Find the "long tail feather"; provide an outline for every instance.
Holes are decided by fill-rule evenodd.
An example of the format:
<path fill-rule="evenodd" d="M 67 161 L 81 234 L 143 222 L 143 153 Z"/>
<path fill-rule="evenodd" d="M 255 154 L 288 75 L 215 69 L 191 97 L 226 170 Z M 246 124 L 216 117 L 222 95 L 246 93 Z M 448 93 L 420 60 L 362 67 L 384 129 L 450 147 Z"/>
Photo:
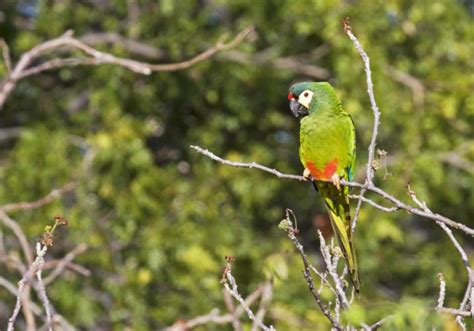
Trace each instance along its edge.
<path fill-rule="evenodd" d="M 349 205 L 347 199 L 348 190 L 345 186 L 340 190 L 330 183 L 319 183 L 316 185 L 324 199 L 326 206 L 328 210 L 334 232 L 345 259 L 351 276 L 351 280 L 357 293 L 360 291 L 360 281 L 358 272 L 357 261 L 354 246 L 354 242 L 351 229 L 351 219 Z"/>

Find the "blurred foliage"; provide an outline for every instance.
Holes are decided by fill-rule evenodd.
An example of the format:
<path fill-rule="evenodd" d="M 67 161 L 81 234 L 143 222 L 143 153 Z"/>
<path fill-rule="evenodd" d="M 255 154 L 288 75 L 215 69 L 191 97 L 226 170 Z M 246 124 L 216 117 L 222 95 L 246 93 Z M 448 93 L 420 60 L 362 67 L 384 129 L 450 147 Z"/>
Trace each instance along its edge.
<path fill-rule="evenodd" d="M 207 313 L 216 306 L 225 312 L 220 281 L 225 255 L 235 256 L 234 272 L 244 296 L 269 277 L 276 277 L 274 296 L 266 322 L 282 330 L 328 329 L 328 323 L 314 304 L 301 273 L 302 264 L 284 233 L 277 227 L 286 207 L 295 210 L 306 249 L 318 260 L 318 245 L 312 218 L 324 212 L 319 198 L 308 184 L 278 179 L 259 171 L 222 166 L 190 150 L 189 145 L 199 145 L 232 160 L 255 161 L 293 174 L 302 172 L 298 159 L 298 124 L 288 110 L 286 95 L 289 84 L 309 77 L 270 66 L 234 63 L 223 54 L 184 71 L 141 76 L 115 66 L 62 68 L 20 81 L 0 114 L 2 127 L 21 127 L 20 137 L 0 141 L 0 204 L 35 199 L 75 178 L 80 181 L 77 191 L 39 210 L 13 214 L 32 242 L 56 213 L 64 215 L 71 221 L 48 254 L 59 258 L 79 243 L 87 243 L 90 249 L 76 260 L 93 272 L 89 278 L 68 271 L 47 288 L 52 302 L 61 314 L 80 329 L 123 330 L 126 325 L 136 330 L 154 330 L 184 319 Z M 377 173 L 377 183 L 405 202 L 407 182 L 434 211 L 474 227 L 474 141 L 471 128 L 474 121 L 473 28 L 469 2 L 452 0 L 326 1 L 310 0 L 236 1 L 36 0 L 5 1 L 0 4 L 0 34 L 7 42 L 14 60 L 33 46 L 73 28 L 76 35 L 112 31 L 162 49 L 164 55 L 158 59 L 144 58 L 119 45 L 98 46 L 115 54 L 153 62 L 176 62 L 190 57 L 213 44 L 222 33 L 234 34 L 251 23 L 256 27 L 257 39 L 240 45 L 238 50 L 250 56 L 265 49 L 273 59 L 301 55 L 307 62 L 327 69 L 344 105 L 356 123 L 358 139 L 358 179 L 363 178 L 366 149 L 371 134 L 372 118 L 366 90 L 363 66 L 354 47 L 342 31 L 340 20 L 350 15 L 353 27 L 371 58 L 377 100 L 383 114 L 378 146 L 389 153 L 385 161 L 390 175 L 384 180 L 384 169 Z M 356 236 L 362 283 L 362 296 L 344 316 L 347 321 L 372 323 L 389 314 L 386 330 L 430 330 L 434 327 L 454 330 L 452 317 L 433 314 L 438 291 L 437 273 L 442 272 L 447 280 L 447 306 L 460 303 L 467 277 L 459 255 L 443 231 L 433 223 L 401 211 L 390 215 L 364 205 Z M 1 307 L 14 307 L 14 297 L 0 290 Z M 473 240 L 457 232 L 457 237 L 473 257 Z M 15 255 L 21 249 L 11 240 L 6 241 L 7 249 Z M 1 270 L 12 282 L 20 278 L 14 270 Z M 231 329 L 227 326 L 205 325 L 198 330 Z M 84 163 L 91 152 L 95 155 L 91 167 Z M 7 321 L 8 309 L 0 311 L 0 321 Z M 413 89 L 409 79 L 415 79 L 421 88 Z M 0 75 L 7 74 L 2 64 Z"/>

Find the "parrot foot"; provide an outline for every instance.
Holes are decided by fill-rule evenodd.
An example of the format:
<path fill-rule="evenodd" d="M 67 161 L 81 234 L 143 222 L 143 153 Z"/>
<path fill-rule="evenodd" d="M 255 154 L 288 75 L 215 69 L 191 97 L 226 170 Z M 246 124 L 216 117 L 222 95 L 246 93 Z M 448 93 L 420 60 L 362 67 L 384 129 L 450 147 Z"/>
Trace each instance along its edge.
<path fill-rule="evenodd" d="M 334 173 L 334 174 L 331 178 L 332 183 L 336 186 L 339 191 L 341 188 L 340 182 L 340 178 L 338 174 L 336 173 Z"/>
<path fill-rule="evenodd" d="M 303 177 L 307 180 L 310 180 L 311 178 L 311 173 L 309 169 L 305 168 L 303 173 Z"/>

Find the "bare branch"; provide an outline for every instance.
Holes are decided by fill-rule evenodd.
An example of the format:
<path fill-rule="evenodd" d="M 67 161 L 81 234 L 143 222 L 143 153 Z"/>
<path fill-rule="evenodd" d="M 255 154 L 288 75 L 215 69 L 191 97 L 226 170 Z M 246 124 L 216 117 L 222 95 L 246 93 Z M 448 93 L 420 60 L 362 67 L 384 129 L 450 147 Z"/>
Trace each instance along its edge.
<path fill-rule="evenodd" d="M 349 18 L 346 18 L 343 22 L 344 26 L 344 30 L 353 43 L 360 55 L 364 63 L 364 68 L 366 73 L 367 89 L 374 117 L 374 122 L 373 124 L 371 141 L 368 150 L 368 157 L 366 173 L 366 178 L 369 185 L 372 184 L 375 173 L 373 168 L 375 152 L 376 142 L 378 133 L 378 129 L 380 122 L 380 112 L 375 100 L 372 78 L 371 76 L 370 59 L 367 54 L 362 47 L 360 43 L 353 33 L 351 28 L 349 24 Z"/>
<path fill-rule="evenodd" d="M 55 268 L 44 280 L 44 285 L 46 286 L 56 279 L 63 271 L 66 267 L 77 255 L 81 254 L 86 251 L 87 247 L 87 245 L 83 243 L 78 245 L 74 248 L 74 249 L 63 257 L 57 264 Z"/>
<path fill-rule="evenodd" d="M 438 276 L 440 283 L 440 288 L 439 295 L 437 303 L 437 308 L 438 310 L 442 308 L 444 305 L 445 296 L 446 290 L 446 283 L 445 281 L 442 273 L 439 273 Z"/>
<path fill-rule="evenodd" d="M 46 293 L 45 285 L 43 284 L 42 277 L 42 269 L 44 265 L 44 255 L 47 250 L 47 245 L 42 246 L 38 241 L 36 248 L 37 256 L 37 269 L 36 274 L 38 290 L 39 297 L 42 303 L 45 310 L 46 319 L 46 323 L 48 331 L 52 331 L 52 325 L 50 303 Z"/>
<path fill-rule="evenodd" d="M 256 314 L 255 319 L 252 325 L 251 331 L 257 331 L 260 324 L 262 323 L 266 313 L 269 305 L 272 298 L 273 291 L 273 287 L 272 282 L 269 281 L 263 285 L 263 291 L 261 300 L 259 308 Z"/>
<path fill-rule="evenodd" d="M 26 238 L 26 236 L 19 225 L 12 219 L 0 208 L 0 219 L 3 223 L 7 227 L 12 231 L 19 241 L 22 248 L 24 254 L 29 265 L 33 264 L 33 253 Z"/>
<path fill-rule="evenodd" d="M 382 206 L 371 200 L 360 195 L 349 195 L 349 198 L 354 199 L 358 199 L 358 204 L 357 206 L 360 210 L 360 202 L 365 202 L 380 210 L 390 213 L 394 212 L 399 210 L 401 208 L 394 206 L 396 207 L 386 207 Z M 353 223 L 353 226 L 355 226 L 355 223 Z"/>
<path fill-rule="evenodd" d="M 115 56 L 95 49 L 80 40 L 73 37 L 71 30 L 57 38 L 45 42 L 34 47 L 29 51 L 23 54 L 17 64 L 0 87 L 0 109 L 18 81 L 28 76 L 48 70 L 66 66 L 111 64 L 121 66 L 127 69 L 140 74 L 148 75 L 154 72 L 166 72 L 182 70 L 186 69 L 213 56 L 217 53 L 223 51 L 233 48 L 240 44 L 246 37 L 254 31 L 254 27 L 250 26 L 240 32 L 230 42 L 225 42 L 225 36 L 223 36 L 211 47 L 192 58 L 188 60 L 176 63 L 164 64 L 152 64 Z M 61 48 L 64 47 L 82 51 L 88 57 L 80 58 L 76 58 L 54 59 L 30 68 L 27 67 L 37 58 L 49 51 Z"/>
<path fill-rule="evenodd" d="M 367 189 L 367 190 L 377 194 L 387 200 L 393 203 L 396 208 L 406 210 L 407 212 L 443 223 L 451 227 L 462 231 L 469 235 L 474 236 L 474 229 L 470 228 L 464 224 L 456 222 L 446 217 L 436 213 L 411 206 L 401 201 L 373 184 L 363 184 L 356 182 L 350 182 L 345 180 L 341 180 L 341 185 L 360 188 L 361 189 Z M 209 151 L 198 146 L 189 146 L 199 153 L 204 155 L 218 162 L 229 166 L 258 169 L 272 174 L 280 178 L 291 179 L 302 181 L 308 181 L 302 176 L 282 173 L 277 170 L 259 164 L 255 162 L 250 163 L 230 161 L 222 158 Z M 379 205 L 375 203 L 370 204 L 375 207 Z M 383 210 L 388 207 L 383 207 Z"/>
<path fill-rule="evenodd" d="M 17 292 L 18 292 L 16 304 L 12 314 L 8 321 L 7 331 L 14 331 L 14 324 L 16 320 L 22 305 L 23 292 L 27 283 L 31 280 L 32 276 L 36 273 L 39 282 L 39 286 L 42 287 L 43 291 L 40 291 L 40 298 L 42 302 L 45 309 L 47 320 L 48 325 L 49 323 L 49 330 L 51 330 L 51 315 L 49 303 L 45 292 L 44 287 L 41 282 L 41 273 L 39 274 L 36 272 L 40 271 L 44 263 L 44 255 L 47 250 L 47 246 L 42 246 L 39 242 L 37 245 L 36 250 L 37 256 L 35 260 L 30 266 L 27 272 L 24 273 L 23 276 L 19 282 Z"/>
<path fill-rule="evenodd" d="M 468 315 L 457 313 L 456 321 L 461 328 L 466 329 L 462 319 L 465 316 L 472 316 L 474 319 L 474 311 L 469 312 L 465 310 L 470 302 L 471 307 L 471 311 L 474 304 L 472 296 L 472 292 L 474 287 L 474 272 L 470 264 L 466 253 L 457 240 L 449 227 L 445 224 L 439 221 L 436 222 L 448 236 L 459 253 L 467 271 L 468 277 L 468 283 L 464 297 L 459 310 Z M 457 310 L 450 308 L 444 308 L 443 305 L 445 293 L 445 283 L 442 274 L 440 274 L 440 295 L 438 300 L 437 309 L 439 311 L 446 311 L 446 309 L 452 312 Z M 419 200 L 415 193 L 408 184 L 407 186 L 408 190 L 408 194 L 413 201 L 422 209 L 426 212 L 431 212 L 424 201 Z"/>
<path fill-rule="evenodd" d="M 239 317 L 236 313 L 236 310 L 232 297 L 227 290 L 224 289 L 223 292 L 224 301 L 227 308 L 229 312 L 233 317 L 232 321 L 232 325 L 234 329 L 234 331 L 242 331 L 242 327 L 240 322 Z"/>
<path fill-rule="evenodd" d="M 209 313 L 205 315 L 195 317 L 186 321 L 182 320 L 178 321 L 173 325 L 164 329 L 164 331 L 186 331 L 203 324 L 213 323 L 218 325 L 231 323 L 237 315 L 237 318 L 244 313 L 244 309 L 240 306 L 235 309 L 235 317 L 234 315 L 230 313 L 223 315 L 219 315 L 219 309 L 214 309 Z M 261 296 L 264 288 L 260 286 L 246 298 L 245 301 L 246 306 L 250 306 Z M 226 294 L 228 292 L 225 290 Z"/>
<path fill-rule="evenodd" d="M 337 269 L 338 257 L 335 258 L 334 261 L 331 259 L 331 255 L 329 249 L 329 248 L 326 244 L 325 240 L 320 230 L 318 228 L 318 234 L 320 241 L 320 250 L 322 254 L 324 260 L 329 274 L 333 280 L 335 286 L 337 297 L 342 304 L 343 308 L 345 309 L 349 308 L 349 303 L 346 295 L 344 291 L 343 286 L 341 283 L 341 279 L 337 273 Z"/>
<path fill-rule="evenodd" d="M 354 198 L 358 200 L 357 203 L 355 211 L 351 221 L 351 230 L 353 234 L 357 225 L 358 217 L 359 217 L 362 204 L 363 201 L 369 203 L 369 204 L 373 202 L 372 200 L 364 198 L 364 194 L 368 191 L 367 190 L 366 188 L 362 188 L 360 191 L 359 195 L 349 195 L 349 198 Z M 384 210 L 386 208 L 378 205 L 377 206 L 374 205 L 376 208 Z M 364 184 L 367 185 L 367 182 Z M 392 207 L 395 208 L 397 207 Z"/>
<path fill-rule="evenodd" d="M 254 168 L 268 172 L 280 178 L 293 179 L 304 181 L 308 181 L 304 176 L 285 174 L 280 172 L 275 169 L 270 168 L 259 164 L 255 162 L 247 163 L 230 161 L 222 158 L 218 156 L 206 149 L 204 149 L 198 146 L 191 145 L 190 147 L 199 153 L 203 154 L 216 161 L 223 164 L 232 166 L 237 167 L 250 168 Z"/>
<path fill-rule="evenodd" d="M 466 311 L 458 309 L 441 307 L 442 308 L 436 309 L 439 311 L 443 313 L 449 313 L 449 314 L 457 316 L 457 318 L 462 317 L 472 317 L 471 313 L 468 311 Z"/>
<path fill-rule="evenodd" d="M 390 316 L 384 318 L 383 319 L 378 321 L 370 326 L 369 325 L 369 330 L 374 330 L 374 331 L 380 328 L 386 320 L 390 318 Z"/>
<path fill-rule="evenodd" d="M 1 276 L 0 277 L 0 286 L 4 287 L 6 289 L 12 294 L 17 298 L 19 293 L 17 287 L 12 283 L 6 279 Z M 31 309 L 34 314 L 38 316 L 42 314 L 41 310 L 34 302 L 30 302 Z"/>
<path fill-rule="evenodd" d="M 234 278 L 231 273 L 231 266 L 229 260 L 225 269 L 223 277 L 224 285 L 225 289 L 239 302 L 241 306 L 245 311 L 250 320 L 257 324 L 258 327 L 265 331 L 276 331 L 272 326 L 268 327 L 261 322 L 259 322 L 253 312 L 242 297 L 238 291 L 238 286 Z"/>
<path fill-rule="evenodd" d="M 346 18 L 343 22 L 344 30 L 353 43 L 360 55 L 364 64 L 364 69 L 366 74 L 367 90 L 369 97 L 374 118 L 371 140 L 368 149 L 368 158 L 366 168 L 366 173 L 365 186 L 373 186 L 373 179 L 375 175 L 374 162 L 375 150 L 379 124 L 380 124 L 380 112 L 375 100 L 370 64 L 370 59 L 358 40 L 352 32 L 352 30 L 349 24 L 349 18 Z M 355 230 L 361 207 L 362 201 L 366 192 L 366 189 L 362 189 L 359 195 L 359 199 L 354 216 L 352 220 L 351 231 Z"/>
<path fill-rule="evenodd" d="M 75 188 L 76 184 L 75 182 L 71 182 L 58 189 L 53 190 L 45 196 L 35 201 L 29 202 L 22 202 L 7 204 L 3 206 L 0 206 L 0 211 L 7 213 L 16 211 L 21 210 L 27 210 L 36 209 L 50 203 L 61 196 Z"/>
<path fill-rule="evenodd" d="M 79 274 L 87 277 L 91 275 L 91 271 L 88 269 L 80 265 L 68 261 L 64 267 Z M 54 268 L 59 264 L 62 263 L 63 259 L 53 259 L 55 260 L 50 260 L 46 261 L 43 270 L 46 270 Z"/>
<path fill-rule="evenodd" d="M 279 226 L 287 232 L 288 236 L 295 246 L 299 253 L 302 259 L 304 266 L 303 273 L 307 283 L 309 289 L 313 296 L 321 311 L 326 317 L 330 322 L 334 329 L 338 330 L 342 330 L 341 326 L 334 316 L 331 313 L 328 308 L 324 303 L 319 292 L 315 288 L 314 282 L 310 272 L 311 268 L 311 265 L 305 252 L 303 247 L 294 234 L 298 231 L 296 231 L 291 220 L 290 215 L 294 215 L 291 210 L 287 209 L 286 212 L 286 217 L 285 224 Z"/>

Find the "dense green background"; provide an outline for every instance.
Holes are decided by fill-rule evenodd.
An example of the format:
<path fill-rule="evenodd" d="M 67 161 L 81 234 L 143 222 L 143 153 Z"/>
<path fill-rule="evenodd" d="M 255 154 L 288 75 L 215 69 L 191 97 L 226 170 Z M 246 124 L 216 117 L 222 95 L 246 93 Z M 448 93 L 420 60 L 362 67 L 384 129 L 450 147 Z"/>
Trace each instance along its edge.
<path fill-rule="evenodd" d="M 473 164 L 474 160 L 473 27 L 470 1 L 346 1 L 288 0 L 262 1 L 246 0 L 224 1 L 96 1 L 6 1 L 1 2 L 0 34 L 8 43 L 14 60 L 33 46 L 73 28 L 76 36 L 109 30 L 163 49 L 161 58 L 144 58 L 119 46 L 99 46 L 115 54 L 152 62 L 172 62 L 186 59 L 209 46 L 223 33 L 234 34 L 251 23 L 256 27 L 256 39 L 239 46 L 238 51 L 251 57 L 263 50 L 268 63 L 237 63 L 224 54 L 184 71 L 142 76 L 114 66 L 64 68 L 20 81 L 0 114 L 1 127 L 21 127 L 21 136 L 0 142 L 0 204 L 35 199 L 77 177 L 81 183 L 74 193 L 40 210 L 14 214 L 32 244 L 53 215 L 60 213 L 71 221 L 67 229 L 61 231 L 48 257 L 60 257 L 79 243 L 86 242 L 90 249 L 76 260 L 93 272 L 89 278 L 68 272 L 47 288 L 51 300 L 61 314 L 80 329 L 154 330 L 217 308 L 224 310 L 220 280 L 225 255 L 235 255 L 234 273 L 244 296 L 276 271 L 274 298 L 265 322 L 283 330 L 328 329 L 328 324 L 313 302 L 301 273 L 302 264 L 290 242 L 277 226 L 288 206 L 297 213 L 305 247 L 318 260 L 318 244 L 312 219 L 325 211 L 309 184 L 279 179 L 258 171 L 222 166 L 190 150 L 189 145 L 201 145 L 229 159 L 255 161 L 291 173 L 302 173 L 298 158 L 298 123 L 290 114 L 286 98 L 288 86 L 296 80 L 317 79 L 270 65 L 276 58 L 296 56 L 305 63 L 323 67 L 357 126 L 359 180 L 363 179 L 363 168 L 372 122 L 362 63 L 351 42 L 341 29 L 341 19 L 350 15 L 353 28 L 371 57 L 376 96 L 383 115 L 378 146 L 388 152 L 387 164 L 390 175 L 384 180 L 384 170 L 377 172 L 377 184 L 405 201 L 407 182 L 434 211 L 474 227 Z M 373 322 L 392 313 L 385 329 L 428 330 L 433 326 L 455 329 L 452 319 L 431 314 L 438 294 L 437 274 L 442 271 L 447 281 L 447 306 L 458 306 L 467 280 L 461 259 L 446 235 L 435 223 L 401 212 L 386 214 L 364 205 L 356 235 L 363 294 L 344 318 L 352 323 Z M 14 303 L 14 298 L 1 288 L 0 297 L 2 329 Z M 412 90 L 400 73 L 414 76 L 423 88 Z M 21 275 L 1 265 L 1 274 L 15 283 Z M 472 238 L 455 233 L 472 257 Z M 83 172 L 84 157 L 94 150 L 94 163 Z M 20 248 L 9 239 L 6 246 L 13 255 Z M 231 329 L 226 327 L 208 325 L 199 330 Z"/>

